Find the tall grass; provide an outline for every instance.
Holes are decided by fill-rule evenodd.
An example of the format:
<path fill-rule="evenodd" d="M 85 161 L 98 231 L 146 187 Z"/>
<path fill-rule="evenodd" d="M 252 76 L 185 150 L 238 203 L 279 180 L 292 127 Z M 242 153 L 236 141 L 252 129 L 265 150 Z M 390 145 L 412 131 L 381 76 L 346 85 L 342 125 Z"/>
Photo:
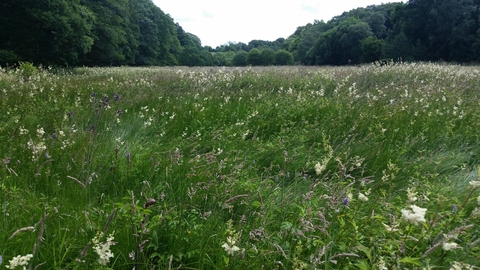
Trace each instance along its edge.
<path fill-rule="evenodd" d="M 480 178 L 480 109 L 480 68 L 413 63 L 389 66 L 249 68 L 79 68 L 71 70 L 37 69 L 27 75 L 20 70 L 1 70 L 0 75 L 0 200 L 2 208 L 0 239 L 1 267 L 17 265 L 14 256 L 32 254 L 25 263 L 31 269 L 367 269 L 477 269 L 479 258 Z"/>

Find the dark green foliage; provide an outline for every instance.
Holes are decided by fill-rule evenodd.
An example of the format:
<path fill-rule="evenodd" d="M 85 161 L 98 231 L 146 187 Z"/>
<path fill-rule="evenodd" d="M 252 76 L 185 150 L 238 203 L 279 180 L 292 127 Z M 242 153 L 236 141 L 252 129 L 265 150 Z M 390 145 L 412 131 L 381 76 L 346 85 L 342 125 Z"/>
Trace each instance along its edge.
<path fill-rule="evenodd" d="M 22 0 L 4 0 L 0 5 L 0 49 L 9 51 L 17 55 L 19 60 L 23 60 L 50 65 L 73 65 L 79 62 L 79 56 L 88 52 L 93 44 L 92 34 L 90 31 L 92 27 L 94 15 L 88 9 L 81 5 L 79 0 L 68 1 L 64 0 L 53 0 L 49 1 L 45 0 L 32 1 Z"/>
<path fill-rule="evenodd" d="M 18 63 L 18 57 L 14 52 L 7 50 L 0 50 L 0 66 L 9 66 L 14 65 L 17 61 Z"/>
<path fill-rule="evenodd" d="M 478 0 L 411 0 L 404 3 L 391 3 L 354 9 L 337 16 L 327 22 L 317 21 L 300 27 L 287 39 L 279 38 L 273 41 L 253 40 L 247 43 L 229 43 L 214 48 L 207 46 L 203 47 L 199 38 L 193 34 L 185 32 L 180 25 L 149 0 L 3 0 L 0 4 L 0 65 L 11 65 L 19 61 L 27 61 L 36 64 L 62 66 L 161 65 L 210 66 L 250 65 L 254 66 L 276 64 L 274 55 L 282 49 L 291 53 L 294 60 L 286 62 L 310 65 L 337 65 L 365 63 L 385 58 L 401 61 L 444 61 L 467 62 L 480 61 L 480 10 Z"/>
<path fill-rule="evenodd" d="M 285 50 L 280 50 L 275 53 L 275 64 L 278 65 L 292 65 L 294 62 L 293 55 L 289 52 Z"/>
<path fill-rule="evenodd" d="M 248 62 L 247 63 L 248 53 L 244 51 L 238 51 L 240 52 L 236 53 L 232 61 L 232 64 L 235 66 L 246 66 Z"/>
<path fill-rule="evenodd" d="M 274 64 L 275 56 L 275 52 L 273 49 L 267 48 L 262 50 L 260 56 L 262 63 L 262 65 L 269 66 L 267 65 L 272 65 Z"/>
<path fill-rule="evenodd" d="M 335 65 L 353 63 L 369 62 L 383 57 L 406 61 L 447 61 L 466 62 L 479 60 L 479 43 L 480 16 L 478 1 L 466 0 L 416 0 L 405 3 L 394 3 L 355 9 L 335 17 L 326 23 L 309 24 L 298 28 L 296 32 L 285 41 L 289 51 L 293 53 L 296 62 L 307 64 L 331 64 Z M 361 40 L 371 36 L 377 37 L 367 39 L 360 44 Z M 382 46 L 384 51 L 379 52 Z"/>
<path fill-rule="evenodd" d="M 247 63 L 250 65 L 254 66 L 258 66 L 263 65 L 263 63 L 260 50 L 257 49 L 257 48 L 253 48 L 255 49 L 250 50 L 247 56 Z"/>

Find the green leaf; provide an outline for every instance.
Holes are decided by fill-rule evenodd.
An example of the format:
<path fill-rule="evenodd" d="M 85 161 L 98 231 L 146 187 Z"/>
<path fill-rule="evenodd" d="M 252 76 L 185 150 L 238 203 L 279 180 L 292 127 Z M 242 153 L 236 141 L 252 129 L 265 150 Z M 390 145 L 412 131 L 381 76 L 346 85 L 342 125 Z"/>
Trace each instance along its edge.
<path fill-rule="evenodd" d="M 368 262 L 364 260 L 362 261 L 361 261 L 355 264 L 355 266 L 358 268 L 356 269 L 365 270 L 370 270 L 371 268 Z"/>
<path fill-rule="evenodd" d="M 256 208 L 260 208 L 261 207 L 261 203 L 258 201 L 253 201 L 251 205 Z"/>
<path fill-rule="evenodd" d="M 418 266 L 423 266 L 423 265 L 420 260 L 420 258 L 418 258 L 406 257 L 402 259 L 398 262 L 403 263 L 412 264 Z"/>
<path fill-rule="evenodd" d="M 372 254 L 371 249 L 369 249 L 366 247 L 360 244 L 358 249 L 365 254 L 370 262 L 372 262 Z"/>
<path fill-rule="evenodd" d="M 283 221 L 280 227 L 283 230 L 288 230 L 292 228 L 293 226 L 293 224 L 292 223 L 288 221 L 284 221 L 284 223 Z"/>

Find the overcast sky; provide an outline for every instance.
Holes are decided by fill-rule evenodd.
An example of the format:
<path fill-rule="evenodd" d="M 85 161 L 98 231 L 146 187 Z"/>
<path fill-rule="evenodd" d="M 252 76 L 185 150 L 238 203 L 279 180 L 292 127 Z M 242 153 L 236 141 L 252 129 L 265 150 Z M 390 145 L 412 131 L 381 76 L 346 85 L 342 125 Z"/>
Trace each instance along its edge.
<path fill-rule="evenodd" d="M 279 38 L 286 38 L 295 32 L 296 28 L 318 20 L 328 21 L 333 17 L 355 8 L 391 2 L 402 2 L 398 0 L 290 0 L 240 0 L 236 1 L 228 0 L 152 0 L 164 12 L 168 14 L 181 25 L 184 30 L 197 36 L 202 40 L 202 45 L 215 47 L 232 42 L 240 42 L 247 43 L 252 40 L 256 39 L 273 41 Z"/>

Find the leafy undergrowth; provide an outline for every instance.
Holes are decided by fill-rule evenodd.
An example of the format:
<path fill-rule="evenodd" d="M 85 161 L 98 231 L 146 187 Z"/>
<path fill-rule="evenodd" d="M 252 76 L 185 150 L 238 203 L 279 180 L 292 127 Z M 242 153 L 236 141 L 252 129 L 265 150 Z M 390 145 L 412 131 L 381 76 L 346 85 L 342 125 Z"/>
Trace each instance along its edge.
<path fill-rule="evenodd" d="M 81 68 L 73 70 L 38 69 L 26 74 L 20 70 L 3 70 L 0 74 L 0 200 L 2 208 L 0 239 L 1 267 L 12 268 L 26 266 L 37 269 L 391 269 L 478 269 L 480 234 L 480 158 L 480 98 L 480 68 L 415 63 L 389 66 L 248 68 Z"/>

